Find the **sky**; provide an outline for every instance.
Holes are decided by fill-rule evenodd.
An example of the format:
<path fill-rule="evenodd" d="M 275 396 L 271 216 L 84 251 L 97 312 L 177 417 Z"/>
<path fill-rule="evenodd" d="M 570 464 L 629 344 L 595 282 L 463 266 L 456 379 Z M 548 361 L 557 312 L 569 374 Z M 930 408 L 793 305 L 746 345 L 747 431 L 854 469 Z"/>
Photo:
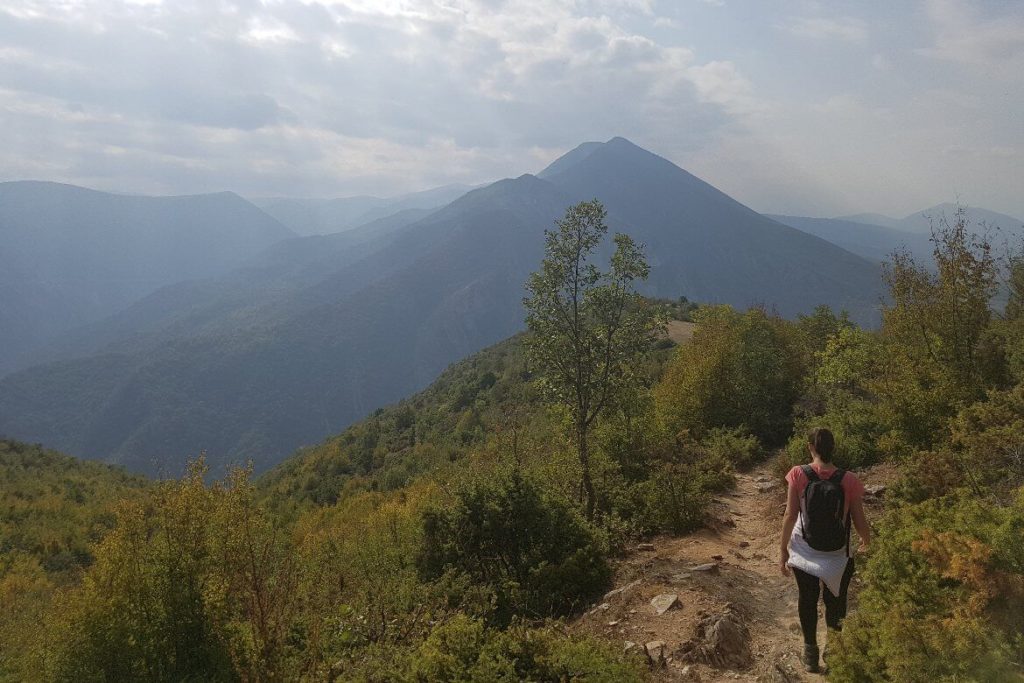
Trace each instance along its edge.
<path fill-rule="evenodd" d="M 452 183 L 477 183 L 536 171 L 581 142 L 622 136 L 667 158 L 761 212 L 829 216 L 871 211 L 900 216 L 949 200 L 1024 217 L 1024 3 L 1017 0 L 330 0 L 124 0 L 0 0 L 0 180 L 42 179 L 120 192 L 174 194 L 232 190 L 247 196 L 385 196 Z"/>

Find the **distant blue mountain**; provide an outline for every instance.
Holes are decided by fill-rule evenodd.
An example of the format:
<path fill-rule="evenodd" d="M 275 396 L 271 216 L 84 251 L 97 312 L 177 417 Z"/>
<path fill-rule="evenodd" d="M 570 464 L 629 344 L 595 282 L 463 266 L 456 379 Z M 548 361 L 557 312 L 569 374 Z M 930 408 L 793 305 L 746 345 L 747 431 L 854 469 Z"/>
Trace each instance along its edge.
<path fill-rule="evenodd" d="M 958 208 L 956 204 L 948 203 L 934 206 L 901 219 L 896 219 L 878 214 L 862 214 L 836 219 L 775 215 L 769 217 L 810 234 L 823 238 L 854 253 L 875 261 L 885 261 L 897 250 L 906 249 L 918 260 L 927 263 L 932 257 L 931 228 L 940 226 L 943 220 L 952 221 Z M 1021 220 L 981 208 L 965 207 L 964 212 L 970 228 L 977 233 L 988 232 L 994 243 L 998 245 L 1004 241 L 1017 242 L 1024 234 Z"/>
<path fill-rule="evenodd" d="M 619 138 L 578 147 L 537 176 L 526 175 L 472 190 L 437 211 L 408 211 L 338 235 L 297 238 L 279 243 L 226 276 L 163 288 L 119 315 L 89 329 L 63 349 L 61 358 L 0 380 L 0 433 L 45 443 L 80 456 L 107 459 L 147 473 L 178 466 L 186 455 L 205 450 L 212 465 L 252 459 L 259 470 L 275 463 L 303 444 L 313 444 L 371 412 L 425 387 L 451 363 L 523 329 L 523 284 L 543 256 L 543 234 L 571 203 L 596 197 L 606 204 L 612 229 L 626 231 L 645 244 L 652 271 L 647 294 L 745 306 L 761 303 L 791 317 L 823 303 L 850 311 L 859 321 L 874 323 L 881 294 L 878 266 L 831 243 L 762 216 L 666 160 Z M 74 346 L 86 338 L 88 348 Z"/>
<path fill-rule="evenodd" d="M 431 189 L 387 198 L 368 196 L 358 196 L 333 199 L 309 199 L 281 197 L 252 199 L 253 203 L 300 235 L 323 235 L 341 232 L 408 210 L 427 210 L 439 208 L 453 201 L 475 187 L 462 184 L 453 184 Z"/>
<path fill-rule="evenodd" d="M 896 250 L 907 249 L 918 259 L 929 259 L 931 252 L 931 245 L 928 234 L 919 233 L 876 225 L 871 225 L 848 220 L 777 215 L 768 215 L 772 219 L 833 243 L 851 252 L 877 262 L 886 261 Z"/>
<path fill-rule="evenodd" d="M 148 197 L 112 194 L 57 183 L 24 181 L 0 183 L 0 254 L 4 255 L 0 275 L 0 377 L 56 335 L 106 316 L 158 288 L 184 279 L 214 277 L 228 272 L 276 242 L 294 236 L 289 229 L 234 193 L 170 197 Z"/>

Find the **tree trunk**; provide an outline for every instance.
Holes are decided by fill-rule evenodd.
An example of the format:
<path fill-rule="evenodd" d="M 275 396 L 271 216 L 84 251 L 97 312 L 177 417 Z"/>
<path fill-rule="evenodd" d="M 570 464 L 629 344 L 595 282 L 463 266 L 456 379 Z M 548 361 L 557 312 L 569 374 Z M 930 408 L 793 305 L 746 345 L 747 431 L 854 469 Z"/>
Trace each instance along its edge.
<path fill-rule="evenodd" d="M 585 495 L 585 506 L 586 518 L 588 522 L 592 522 L 594 518 L 596 501 L 596 497 L 591 477 L 589 462 L 589 456 L 586 427 L 582 425 L 578 425 L 577 430 L 578 452 L 582 476 L 582 484 Z"/>

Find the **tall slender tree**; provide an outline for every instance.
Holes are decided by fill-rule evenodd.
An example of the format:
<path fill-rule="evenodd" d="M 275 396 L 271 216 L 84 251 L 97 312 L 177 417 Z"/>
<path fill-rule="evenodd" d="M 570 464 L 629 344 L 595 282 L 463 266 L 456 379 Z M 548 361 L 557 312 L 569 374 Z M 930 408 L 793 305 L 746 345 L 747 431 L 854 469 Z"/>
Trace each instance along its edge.
<path fill-rule="evenodd" d="M 546 231 L 546 253 L 539 270 L 531 275 L 526 286 L 529 294 L 524 300 L 530 334 L 526 342 L 529 356 L 539 373 L 547 398 L 568 410 L 581 470 L 581 484 L 588 521 L 594 518 L 596 497 L 592 479 L 588 436 L 597 418 L 616 403 L 638 380 L 638 361 L 650 347 L 653 335 L 665 326 L 665 316 L 636 292 L 635 283 L 646 279 L 650 271 L 640 246 L 624 233 L 613 235 L 614 252 L 607 271 L 602 272 L 593 261 L 594 253 L 607 235 L 606 211 L 597 199 L 571 206 L 553 230 Z"/>

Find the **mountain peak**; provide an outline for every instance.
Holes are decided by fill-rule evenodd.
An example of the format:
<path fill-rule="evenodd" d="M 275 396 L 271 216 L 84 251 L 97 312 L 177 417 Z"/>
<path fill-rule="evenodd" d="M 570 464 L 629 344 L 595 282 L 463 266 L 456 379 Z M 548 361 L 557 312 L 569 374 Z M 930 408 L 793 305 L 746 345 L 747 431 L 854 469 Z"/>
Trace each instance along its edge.
<path fill-rule="evenodd" d="M 608 147 L 617 148 L 632 148 L 641 150 L 649 153 L 649 152 L 626 138 L 619 136 L 615 136 L 603 144 Z"/>
<path fill-rule="evenodd" d="M 617 136 L 605 142 L 590 141 L 582 143 L 557 159 L 536 175 L 537 177 L 545 180 L 565 171 L 589 158 L 594 153 L 600 151 L 606 153 L 619 154 L 635 152 L 639 152 L 653 157 L 657 156 L 623 137 Z"/>
<path fill-rule="evenodd" d="M 536 175 L 538 178 L 545 179 L 555 175 L 571 167 L 589 157 L 593 152 L 604 144 L 596 141 L 588 141 L 581 144 L 559 157 Z"/>

